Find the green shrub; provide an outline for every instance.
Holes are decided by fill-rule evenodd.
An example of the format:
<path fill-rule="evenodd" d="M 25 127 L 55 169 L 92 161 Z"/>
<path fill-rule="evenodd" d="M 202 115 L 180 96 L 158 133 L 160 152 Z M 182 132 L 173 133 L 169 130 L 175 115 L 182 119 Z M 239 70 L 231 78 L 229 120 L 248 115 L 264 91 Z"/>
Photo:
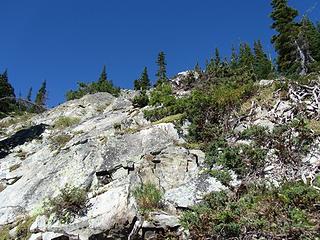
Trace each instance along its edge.
<path fill-rule="evenodd" d="M 72 136 L 67 134 L 59 134 L 61 135 L 54 136 L 50 138 L 50 139 L 52 143 L 52 149 L 53 149 L 57 148 L 55 147 L 62 148 L 72 139 Z"/>
<path fill-rule="evenodd" d="M 139 95 L 134 97 L 133 101 L 133 105 L 136 107 L 142 108 L 148 105 L 149 103 L 149 98 L 146 93 L 145 91 L 142 91 Z"/>
<path fill-rule="evenodd" d="M 265 145 L 266 141 L 268 141 L 269 137 L 268 129 L 265 127 L 255 125 L 251 127 L 246 129 L 241 133 L 240 134 L 240 138 L 242 139 L 251 140 L 255 141 L 258 145 L 262 146 Z"/>
<path fill-rule="evenodd" d="M 320 216 L 320 212 L 316 209 L 320 199 L 320 193 L 311 187 L 300 182 L 288 182 L 278 188 L 261 186 L 246 187 L 249 188 L 236 197 L 229 195 L 225 192 L 213 193 L 205 197 L 204 202 L 183 213 L 180 221 L 182 225 L 190 230 L 192 239 L 242 239 L 249 236 L 252 232 L 257 236 L 268 236 L 268 239 L 278 239 L 279 235 L 283 239 L 317 239 L 319 236 L 319 231 L 320 224 L 318 220 Z"/>
<path fill-rule="evenodd" d="M 65 128 L 70 127 L 79 123 L 80 122 L 80 118 L 74 117 L 69 117 L 61 116 L 63 117 L 59 117 L 56 121 L 55 120 L 54 127 L 58 129 L 62 129 Z"/>
<path fill-rule="evenodd" d="M 87 194 L 85 190 L 74 186 L 66 185 L 60 192 L 60 194 L 46 202 L 45 210 L 48 216 L 54 213 L 55 218 L 62 223 L 71 223 L 76 216 L 84 216 L 87 211 L 87 205 L 88 201 Z"/>
<path fill-rule="evenodd" d="M 36 216 L 30 217 L 30 216 L 20 222 L 17 226 L 17 230 L 16 235 L 17 233 L 17 239 L 22 240 L 28 240 L 32 234 L 31 235 L 30 229 L 31 225 L 32 225 L 36 218 Z"/>
<path fill-rule="evenodd" d="M 146 183 L 146 184 L 136 188 L 133 193 L 136 199 L 142 213 L 144 214 L 149 212 L 152 210 L 157 209 L 161 207 L 161 202 L 163 195 L 163 194 L 154 184 L 150 183 Z"/>
<path fill-rule="evenodd" d="M 230 181 L 232 181 L 232 178 L 229 172 L 224 170 L 210 170 L 209 173 L 211 176 L 215 178 L 223 184 L 225 185 L 229 185 Z"/>
<path fill-rule="evenodd" d="M 8 226 L 4 226 L 0 228 L 0 240 L 9 240 L 11 239 L 10 237 L 10 233 L 9 235 L 10 228 Z"/>
<path fill-rule="evenodd" d="M 161 105 L 165 107 L 172 105 L 174 105 L 175 101 L 176 100 L 174 95 L 173 94 L 172 88 L 171 84 L 167 83 L 161 83 L 163 84 L 159 84 L 151 93 L 150 100 L 150 105 L 155 106 L 159 106 Z"/>

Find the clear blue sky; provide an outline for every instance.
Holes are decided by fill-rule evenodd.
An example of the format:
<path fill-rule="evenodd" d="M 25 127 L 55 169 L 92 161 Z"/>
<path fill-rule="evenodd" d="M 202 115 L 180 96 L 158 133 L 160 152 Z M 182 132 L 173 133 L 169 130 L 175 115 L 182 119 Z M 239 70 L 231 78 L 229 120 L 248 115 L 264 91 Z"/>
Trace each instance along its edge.
<path fill-rule="evenodd" d="M 77 81 L 94 81 L 99 77 L 103 64 L 107 66 L 108 76 L 117 85 L 124 88 L 131 88 L 133 80 L 139 76 L 144 66 L 148 67 L 150 77 L 154 80 L 157 53 L 162 50 L 167 54 L 168 74 L 171 76 L 182 70 L 193 68 L 197 60 L 203 66 L 205 62 L 214 52 L 214 48 L 218 47 L 223 55 L 230 55 L 231 44 L 238 45 L 240 41 L 252 42 L 256 39 L 261 39 L 267 51 L 273 53 L 270 38 L 273 33 L 270 28 L 271 22 L 269 18 L 270 8 L 269 0 L 166 0 L 157 1 L 153 0 L 33 0 L 23 1 L 1 0 L 0 28 L 1 32 L 0 43 L 0 72 L 7 68 L 9 72 L 9 79 L 16 91 L 17 96 L 20 91 L 24 97 L 31 85 L 37 91 L 42 81 L 47 80 L 49 95 L 48 105 L 52 106 L 65 101 L 64 94 L 69 89 L 75 88 Z M 319 0 L 289 0 L 289 4 L 299 10 L 301 15 L 309 10 L 310 15 L 313 20 L 320 19 L 320 5 Z"/>

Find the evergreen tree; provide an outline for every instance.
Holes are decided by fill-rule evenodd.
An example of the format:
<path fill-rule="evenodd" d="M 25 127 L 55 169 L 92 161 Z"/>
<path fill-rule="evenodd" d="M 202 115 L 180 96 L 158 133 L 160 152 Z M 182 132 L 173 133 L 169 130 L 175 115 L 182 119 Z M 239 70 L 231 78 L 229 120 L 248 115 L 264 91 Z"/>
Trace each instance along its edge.
<path fill-rule="evenodd" d="M 100 75 L 98 82 L 100 83 L 107 82 L 108 81 L 107 76 L 106 67 L 104 64 L 103 69 Z"/>
<path fill-rule="evenodd" d="M 219 50 L 217 47 L 215 50 L 215 64 L 218 66 L 221 62 L 221 60 Z"/>
<path fill-rule="evenodd" d="M 253 69 L 253 65 L 254 65 L 255 58 L 253 54 L 250 45 L 246 43 L 242 43 L 243 44 L 240 44 L 239 62 L 240 67 L 248 67 L 249 69 Z"/>
<path fill-rule="evenodd" d="M 158 56 L 157 61 L 158 62 L 156 62 L 159 68 L 156 74 L 157 78 L 157 82 L 156 85 L 158 85 L 167 82 L 168 80 L 166 73 L 166 64 L 167 66 L 165 59 L 165 53 L 161 51 Z"/>
<path fill-rule="evenodd" d="M 312 57 L 315 61 L 320 61 L 320 32 L 317 28 L 309 18 L 305 16 L 302 20 L 301 23 L 301 31 L 308 43 L 310 51 L 310 53 Z"/>
<path fill-rule="evenodd" d="M 44 80 L 41 86 L 41 87 L 38 92 L 35 99 L 35 103 L 36 105 L 44 107 L 46 104 L 47 97 L 46 80 Z"/>
<path fill-rule="evenodd" d="M 147 67 L 145 67 L 142 73 L 140 78 L 139 79 L 134 81 L 134 89 L 137 90 L 146 90 L 150 89 L 151 85 L 147 70 Z"/>
<path fill-rule="evenodd" d="M 9 83 L 7 70 L 5 70 L 3 74 L 0 74 L 0 111 L 6 113 L 13 110 L 14 104 L 15 103 L 14 99 L 10 99 L 10 97 L 15 97 L 14 89 L 10 83 Z"/>
<path fill-rule="evenodd" d="M 271 7 L 272 5 L 273 10 L 271 14 L 271 17 L 273 21 L 272 28 L 278 32 L 277 34 L 273 36 L 271 41 L 274 45 L 275 49 L 278 54 L 277 65 L 278 63 L 278 70 L 282 73 L 288 74 L 297 72 L 297 53 L 296 38 L 298 31 L 298 24 L 294 22 L 295 19 L 298 15 L 298 11 L 288 6 L 287 0 L 272 0 Z"/>
<path fill-rule="evenodd" d="M 238 55 L 236 50 L 234 46 L 232 46 L 232 50 L 231 57 L 230 65 L 231 69 L 236 69 L 238 66 Z"/>
<path fill-rule="evenodd" d="M 31 102 L 32 101 L 31 96 L 32 98 L 32 87 L 30 87 L 28 92 L 27 97 L 26 99 Z"/>
<path fill-rule="evenodd" d="M 272 71 L 272 62 L 268 59 L 267 55 L 264 51 L 260 40 L 254 42 L 254 52 L 255 56 L 254 67 L 254 71 L 258 79 L 266 79 Z"/>
<path fill-rule="evenodd" d="M 194 68 L 194 71 L 200 74 L 202 71 L 202 70 L 198 62 L 197 62 Z"/>

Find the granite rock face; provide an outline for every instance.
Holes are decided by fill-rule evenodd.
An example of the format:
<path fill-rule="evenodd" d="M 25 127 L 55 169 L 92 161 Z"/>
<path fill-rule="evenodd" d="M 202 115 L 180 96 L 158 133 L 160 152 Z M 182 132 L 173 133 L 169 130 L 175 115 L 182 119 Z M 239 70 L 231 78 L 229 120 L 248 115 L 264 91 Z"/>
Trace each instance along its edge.
<path fill-rule="evenodd" d="M 58 195 L 67 184 L 87 190 L 89 198 L 88 210 L 85 216 L 77 217 L 72 223 L 66 224 L 50 220 L 42 215 L 38 216 L 30 229 L 33 234 L 30 239 L 110 239 L 133 239 L 138 236 L 146 238 L 150 232 L 164 231 L 168 228 L 176 230 L 182 240 L 184 235 L 178 220 L 178 208 L 187 208 L 200 201 L 205 194 L 214 191 L 218 191 L 225 188 L 222 184 L 212 177 L 204 175 L 201 170 L 204 163 L 204 153 L 198 150 L 189 150 L 182 147 L 185 142 L 172 123 L 154 125 L 144 119 L 142 110 L 132 106 L 131 99 L 134 94 L 127 92 L 116 98 L 107 93 L 100 93 L 86 96 L 81 99 L 67 102 L 49 111 L 7 127 L 5 132 L 8 137 L 2 136 L 2 141 L 11 138 L 16 144 L 8 148 L 0 160 L 0 226 L 14 223 L 27 215 L 39 214 L 46 200 Z M 153 183 L 164 192 L 163 203 L 166 212 L 152 214 L 153 218 L 145 220 L 139 211 L 133 192 L 136 187 L 149 182 Z M 27 131 L 41 124 L 45 126 L 41 133 L 24 141 L 17 142 L 14 134 L 21 129 Z M 57 124 L 62 119 L 69 123 Z M 148 229 L 146 236 L 142 229 Z M 68 119 L 77 120 L 70 123 Z"/>

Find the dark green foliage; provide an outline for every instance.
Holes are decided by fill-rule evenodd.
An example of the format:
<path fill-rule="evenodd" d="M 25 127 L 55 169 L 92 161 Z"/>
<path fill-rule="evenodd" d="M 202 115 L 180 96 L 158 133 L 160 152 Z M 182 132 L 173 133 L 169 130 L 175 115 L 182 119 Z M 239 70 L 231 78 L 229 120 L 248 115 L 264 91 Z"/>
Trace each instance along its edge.
<path fill-rule="evenodd" d="M 252 52 L 250 45 L 246 43 L 242 43 L 241 45 L 240 43 L 239 61 L 240 68 L 241 67 L 246 67 L 251 70 L 253 70 L 254 63 L 255 61 L 255 57 L 253 53 Z"/>
<path fill-rule="evenodd" d="M 30 87 L 27 95 L 26 99 L 31 102 L 32 101 L 31 96 L 32 98 L 32 87 Z"/>
<path fill-rule="evenodd" d="M 167 82 L 168 80 L 167 74 L 166 71 L 166 66 L 165 53 L 161 51 L 158 55 L 157 62 L 156 62 L 158 66 L 158 70 L 156 74 L 157 78 L 156 86 L 160 85 Z"/>
<path fill-rule="evenodd" d="M 202 72 L 202 70 L 198 62 L 197 62 L 194 68 L 194 71 L 197 73 L 201 74 Z"/>
<path fill-rule="evenodd" d="M 142 73 L 140 78 L 139 79 L 134 81 L 134 90 L 146 90 L 150 89 L 151 85 L 150 80 L 148 76 L 147 67 L 145 67 L 143 72 Z"/>
<path fill-rule="evenodd" d="M 13 98 L 15 97 L 14 90 L 11 84 L 9 83 L 7 70 L 2 74 L 0 74 L 0 112 L 7 113 L 14 110 L 15 106 L 15 102 L 14 99 L 10 99 L 12 96 Z"/>
<path fill-rule="evenodd" d="M 264 167 L 264 163 L 266 156 L 267 151 L 257 146 L 251 145 L 246 145 L 228 146 L 226 142 L 222 140 L 219 141 L 214 141 L 208 148 L 206 154 L 206 158 L 207 162 L 211 165 L 216 164 L 223 166 L 228 169 L 235 171 L 235 173 L 242 177 L 243 177 L 251 173 L 261 169 Z"/>
<path fill-rule="evenodd" d="M 136 199 L 140 209 L 143 214 L 146 214 L 151 211 L 157 209 L 161 208 L 161 199 L 162 201 L 163 194 L 154 184 L 150 183 L 146 183 L 146 184 L 136 188 L 133 193 Z"/>
<path fill-rule="evenodd" d="M 115 96 L 118 96 L 120 92 L 120 89 L 114 86 L 111 80 L 108 80 L 107 77 L 106 68 L 104 67 L 98 81 L 86 84 L 87 83 L 79 82 L 78 85 L 78 90 L 73 91 L 73 90 L 67 91 L 66 96 L 67 100 L 79 99 L 80 98 L 88 94 L 92 94 L 100 92 L 107 92 Z"/>
<path fill-rule="evenodd" d="M 265 186 L 249 187 L 237 198 L 224 192 L 217 192 L 209 194 L 205 199 L 205 202 L 196 206 L 191 210 L 184 212 L 180 220 L 183 226 L 189 229 L 191 234 L 191 239 L 242 239 L 246 238 L 250 239 L 254 236 L 258 236 L 270 239 L 317 239 L 319 236 L 319 221 L 320 213 L 316 208 L 320 201 L 320 193 L 310 186 L 305 185 L 301 182 L 284 183 L 280 188 L 266 187 Z"/>
<path fill-rule="evenodd" d="M 59 195 L 51 199 L 46 203 L 45 210 L 48 215 L 54 214 L 55 217 L 62 223 L 69 223 L 77 216 L 82 216 L 86 214 L 88 200 L 86 191 L 82 189 L 68 185 L 66 185 L 61 191 Z"/>
<path fill-rule="evenodd" d="M 210 170 L 208 173 L 213 177 L 214 177 L 223 184 L 228 186 L 230 182 L 231 180 L 232 182 L 232 178 L 229 172 L 224 170 L 217 170 L 213 169 L 215 170 Z"/>
<path fill-rule="evenodd" d="M 150 98 L 150 105 L 157 106 L 161 106 L 167 107 L 173 105 L 175 102 L 175 97 L 173 94 L 173 92 L 171 84 L 167 83 L 161 83 L 163 84 L 158 84 L 156 88 L 152 91 Z"/>
<path fill-rule="evenodd" d="M 40 89 L 39 89 L 35 99 L 35 104 L 41 106 L 45 106 L 46 104 L 47 96 L 46 83 L 46 79 L 42 84 Z"/>
<path fill-rule="evenodd" d="M 135 97 L 134 97 L 133 101 L 133 105 L 136 107 L 142 108 L 148 105 L 149 103 L 149 97 L 147 95 L 145 90 L 143 91 L 141 91 L 141 93 Z"/>
<path fill-rule="evenodd" d="M 270 137 L 270 135 L 267 128 L 255 125 L 254 125 L 251 127 L 246 129 L 240 134 L 240 138 L 246 140 L 253 140 L 257 144 L 260 146 L 264 146 L 269 139 Z"/>
<path fill-rule="evenodd" d="M 298 11 L 288 6 L 287 0 L 272 0 L 272 3 L 271 3 L 273 10 L 271 14 L 271 17 L 273 21 L 272 28 L 278 33 L 272 37 L 272 42 L 278 54 L 277 65 L 278 63 L 278 69 L 281 73 L 288 74 L 296 73 L 299 66 L 297 64 L 297 49 L 295 41 L 298 34 L 298 25 L 294 21 L 298 15 Z"/>
<path fill-rule="evenodd" d="M 254 54 L 255 54 L 254 58 L 255 60 L 253 65 L 255 74 L 256 74 L 258 80 L 259 79 L 268 79 L 273 71 L 273 68 L 272 63 L 269 59 L 267 55 L 264 51 L 261 43 L 260 40 L 255 42 L 254 43 Z"/>
<path fill-rule="evenodd" d="M 316 62 L 320 62 L 320 33 L 317 28 L 313 23 L 308 17 L 304 17 L 302 20 L 300 26 L 301 24 L 300 31 L 301 33 L 307 42 L 308 44 L 308 48 L 310 52 L 311 56 Z"/>

